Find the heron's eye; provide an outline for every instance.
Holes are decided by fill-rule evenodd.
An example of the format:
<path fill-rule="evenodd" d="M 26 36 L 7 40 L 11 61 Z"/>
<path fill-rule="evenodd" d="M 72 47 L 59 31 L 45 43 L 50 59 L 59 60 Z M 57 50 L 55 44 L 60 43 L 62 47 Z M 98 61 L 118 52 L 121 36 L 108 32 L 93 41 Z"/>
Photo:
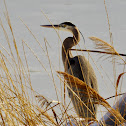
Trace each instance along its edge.
<path fill-rule="evenodd" d="M 63 25 L 64 29 L 66 26 L 64 23 Z"/>
<path fill-rule="evenodd" d="M 66 24 L 60 24 L 59 27 L 61 27 L 65 28 L 66 26 Z"/>
<path fill-rule="evenodd" d="M 65 28 L 66 26 L 66 24 L 61 24 L 61 27 Z"/>

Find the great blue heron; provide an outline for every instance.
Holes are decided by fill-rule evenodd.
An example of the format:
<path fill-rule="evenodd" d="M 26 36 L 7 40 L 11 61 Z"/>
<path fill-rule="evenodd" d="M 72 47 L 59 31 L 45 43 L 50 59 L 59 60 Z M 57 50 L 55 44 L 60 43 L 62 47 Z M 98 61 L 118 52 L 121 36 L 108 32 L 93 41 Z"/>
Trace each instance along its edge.
<path fill-rule="evenodd" d="M 97 81 L 94 71 L 92 67 L 85 57 L 80 55 L 73 57 L 70 50 L 73 46 L 77 45 L 80 40 L 80 32 L 76 26 L 70 22 L 64 22 L 58 25 L 40 25 L 43 27 L 50 28 L 54 28 L 56 29 L 68 31 L 72 33 L 73 35 L 73 37 L 69 37 L 64 40 L 62 47 L 62 60 L 64 65 L 65 71 L 66 72 L 76 77 L 85 82 L 87 82 L 85 83 L 94 89 L 94 90 L 98 92 L 98 88 Z M 82 89 L 76 89 L 76 87 L 72 87 L 70 86 L 73 90 L 73 91 L 77 92 L 77 91 L 79 92 L 78 95 L 80 98 L 85 104 L 85 105 L 81 103 L 78 99 L 73 93 L 72 91 L 68 89 L 68 93 L 70 98 L 71 98 L 73 105 L 79 117 L 86 118 L 96 118 L 97 106 L 97 105 L 93 103 L 94 101 L 94 99 L 87 96 L 88 95 L 84 93 Z M 85 106 L 86 104 L 87 106 L 87 107 Z M 89 109 L 86 108 L 88 107 Z M 94 115 L 91 114 L 93 113 Z M 90 108 L 90 112 L 89 110 Z"/>

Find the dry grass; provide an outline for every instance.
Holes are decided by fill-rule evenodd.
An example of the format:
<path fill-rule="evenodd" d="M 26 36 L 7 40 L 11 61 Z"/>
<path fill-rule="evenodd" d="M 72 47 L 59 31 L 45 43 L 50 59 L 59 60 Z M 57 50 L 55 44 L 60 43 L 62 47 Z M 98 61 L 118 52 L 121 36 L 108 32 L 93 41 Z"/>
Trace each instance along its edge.
<path fill-rule="evenodd" d="M 3 25 L 2 20 L 0 20 L 0 24 L 2 29 L 5 36 L 5 41 L 6 39 L 9 49 L 10 50 L 7 50 L 1 45 L 4 51 L 0 51 L 0 64 L 1 68 L 0 73 L 0 117 L 1 115 L 0 125 L 31 125 L 29 126 L 36 125 L 57 125 L 57 123 L 54 118 L 49 115 L 43 108 L 34 102 L 35 101 L 35 97 L 37 94 L 32 87 L 27 59 L 24 47 L 25 42 L 22 42 L 22 45 L 24 54 L 25 62 L 23 62 L 20 56 L 18 49 L 16 40 L 14 35 L 13 30 L 9 16 L 6 5 L 4 2 L 6 11 L 5 14 L 6 20 L 8 24 L 12 38 L 12 40 L 9 40 L 9 37 Z M 13 43 L 12 45 L 9 43 Z"/>
<path fill-rule="evenodd" d="M 46 44 L 48 44 L 46 40 L 45 45 L 46 49 L 43 48 L 38 40 L 35 36 L 23 21 L 22 19 L 22 21 L 31 34 L 35 40 L 39 45 L 45 54 L 48 58 L 51 71 L 51 75 L 49 74 L 47 75 L 51 78 L 54 85 L 57 96 L 57 98 L 58 102 L 54 101 L 50 101 L 42 95 L 38 95 L 38 93 L 36 93 L 32 87 L 30 76 L 29 68 L 28 64 L 25 50 L 25 46 L 30 49 L 31 52 L 36 59 L 47 73 L 48 73 L 45 67 L 41 61 L 35 53 L 23 39 L 22 41 L 22 45 L 24 56 L 25 62 L 23 61 L 22 60 L 18 50 L 17 43 L 14 35 L 13 30 L 7 9 L 6 4 L 5 5 L 6 10 L 5 14 L 6 20 L 8 24 L 11 34 L 12 38 L 12 40 L 10 40 L 7 32 L 0 18 L 0 25 L 2 29 L 9 48 L 9 50 L 5 49 L 1 44 L 1 48 L 5 51 L 2 52 L 0 49 L 0 105 L 0 115 L 1 119 L 0 121 L 0 125 L 6 126 L 7 125 L 23 125 L 27 126 L 27 125 L 31 126 L 40 125 L 46 126 L 51 125 L 55 126 L 59 125 L 65 125 L 67 120 L 69 121 L 72 126 L 71 118 L 72 119 L 76 121 L 76 120 L 73 116 L 69 114 L 69 103 L 67 106 L 65 103 L 65 95 L 64 97 L 64 101 L 59 102 L 57 91 L 57 89 L 54 78 L 52 68 L 52 66 L 48 52 L 48 49 Z M 118 111 L 114 110 L 105 99 L 100 96 L 96 91 L 89 87 L 82 81 L 77 78 L 73 77 L 73 76 L 63 72 L 57 72 L 60 74 L 64 77 L 67 82 L 72 84 L 72 86 L 77 86 L 77 88 L 81 88 L 85 91 L 81 93 L 88 92 L 87 96 L 89 93 L 91 98 L 95 98 L 97 100 L 96 104 L 99 104 L 105 107 L 115 118 L 117 123 L 121 124 L 125 121 Z M 111 46 L 107 43 L 100 39 L 93 36 L 92 40 L 96 42 L 96 46 L 101 49 L 101 48 L 116 54 L 119 55 L 117 51 Z M 123 73 L 119 75 L 116 85 L 116 90 L 118 87 L 121 76 L 125 73 Z M 60 114 L 55 111 L 55 107 L 60 108 L 61 113 Z M 72 93 L 75 94 L 75 97 L 78 97 L 79 101 L 84 104 L 79 98 L 75 92 Z M 77 125 L 81 125 L 81 122 L 76 122 Z M 60 78 L 63 83 L 64 85 L 64 81 L 63 78 Z M 49 114 L 51 110 L 53 116 Z M 65 83 L 64 88 L 66 84 L 68 88 L 71 88 Z M 13 42 L 13 46 L 9 43 Z M 37 103 L 33 102 L 37 100 Z M 57 33 L 59 37 L 60 38 L 59 34 Z M 62 93 L 65 94 L 65 91 Z M 89 120 L 91 119 L 86 119 Z M 96 121 L 98 120 L 93 120 Z"/>
<path fill-rule="evenodd" d="M 118 111 L 114 110 L 105 99 L 98 94 L 95 90 L 90 87 L 84 82 L 77 78 L 64 72 L 57 72 L 62 75 L 67 82 L 66 84 L 68 88 L 70 88 L 67 84 L 67 83 L 71 85 L 73 86 L 71 87 L 75 87 L 83 89 L 83 92 L 81 93 L 86 93 L 88 98 L 88 94 L 90 94 L 90 97 L 94 99 L 95 99 L 96 103 L 94 104 L 99 104 L 105 107 L 115 118 L 117 123 L 119 124 L 121 123 L 122 125 L 125 121 L 125 120 Z M 82 100 L 81 102 L 81 100 L 76 93 L 77 92 L 73 92 L 73 93 L 75 96 L 76 98 L 77 96 L 80 101 L 80 103 L 82 102 L 84 104 Z M 88 92 L 90 93 L 87 93 Z"/>

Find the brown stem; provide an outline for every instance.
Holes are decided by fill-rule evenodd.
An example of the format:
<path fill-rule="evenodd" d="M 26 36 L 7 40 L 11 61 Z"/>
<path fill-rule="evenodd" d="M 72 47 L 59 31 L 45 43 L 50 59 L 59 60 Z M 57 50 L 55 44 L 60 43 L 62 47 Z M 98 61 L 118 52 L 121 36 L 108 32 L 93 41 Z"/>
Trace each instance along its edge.
<path fill-rule="evenodd" d="M 80 51 L 93 52 L 97 53 L 110 54 L 115 55 L 126 56 L 126 54 L 119 53 L 115 53 L 102 51 L 92 50 L 80 49 L 71 49 L 69 50 L 76 51 Z"/>

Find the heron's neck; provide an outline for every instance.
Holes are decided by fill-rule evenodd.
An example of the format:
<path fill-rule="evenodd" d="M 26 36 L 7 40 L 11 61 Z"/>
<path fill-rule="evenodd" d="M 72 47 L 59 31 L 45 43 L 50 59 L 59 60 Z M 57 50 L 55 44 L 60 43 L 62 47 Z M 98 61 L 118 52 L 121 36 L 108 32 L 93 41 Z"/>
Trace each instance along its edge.
<path fill-rule="evenodd" d="M 62 47 L 62 60 L 65 67 L 65 62 L 67 62 L 69 58 L 72 58 L 72 55 L 70 50 L 68 49 L 70 49 L 74 46 L 77 45 L 80 40 L 80 35 L 79 30 L 75 27 L 72 31 L 73 37 L 69 37 L 64 40 Z"/>

